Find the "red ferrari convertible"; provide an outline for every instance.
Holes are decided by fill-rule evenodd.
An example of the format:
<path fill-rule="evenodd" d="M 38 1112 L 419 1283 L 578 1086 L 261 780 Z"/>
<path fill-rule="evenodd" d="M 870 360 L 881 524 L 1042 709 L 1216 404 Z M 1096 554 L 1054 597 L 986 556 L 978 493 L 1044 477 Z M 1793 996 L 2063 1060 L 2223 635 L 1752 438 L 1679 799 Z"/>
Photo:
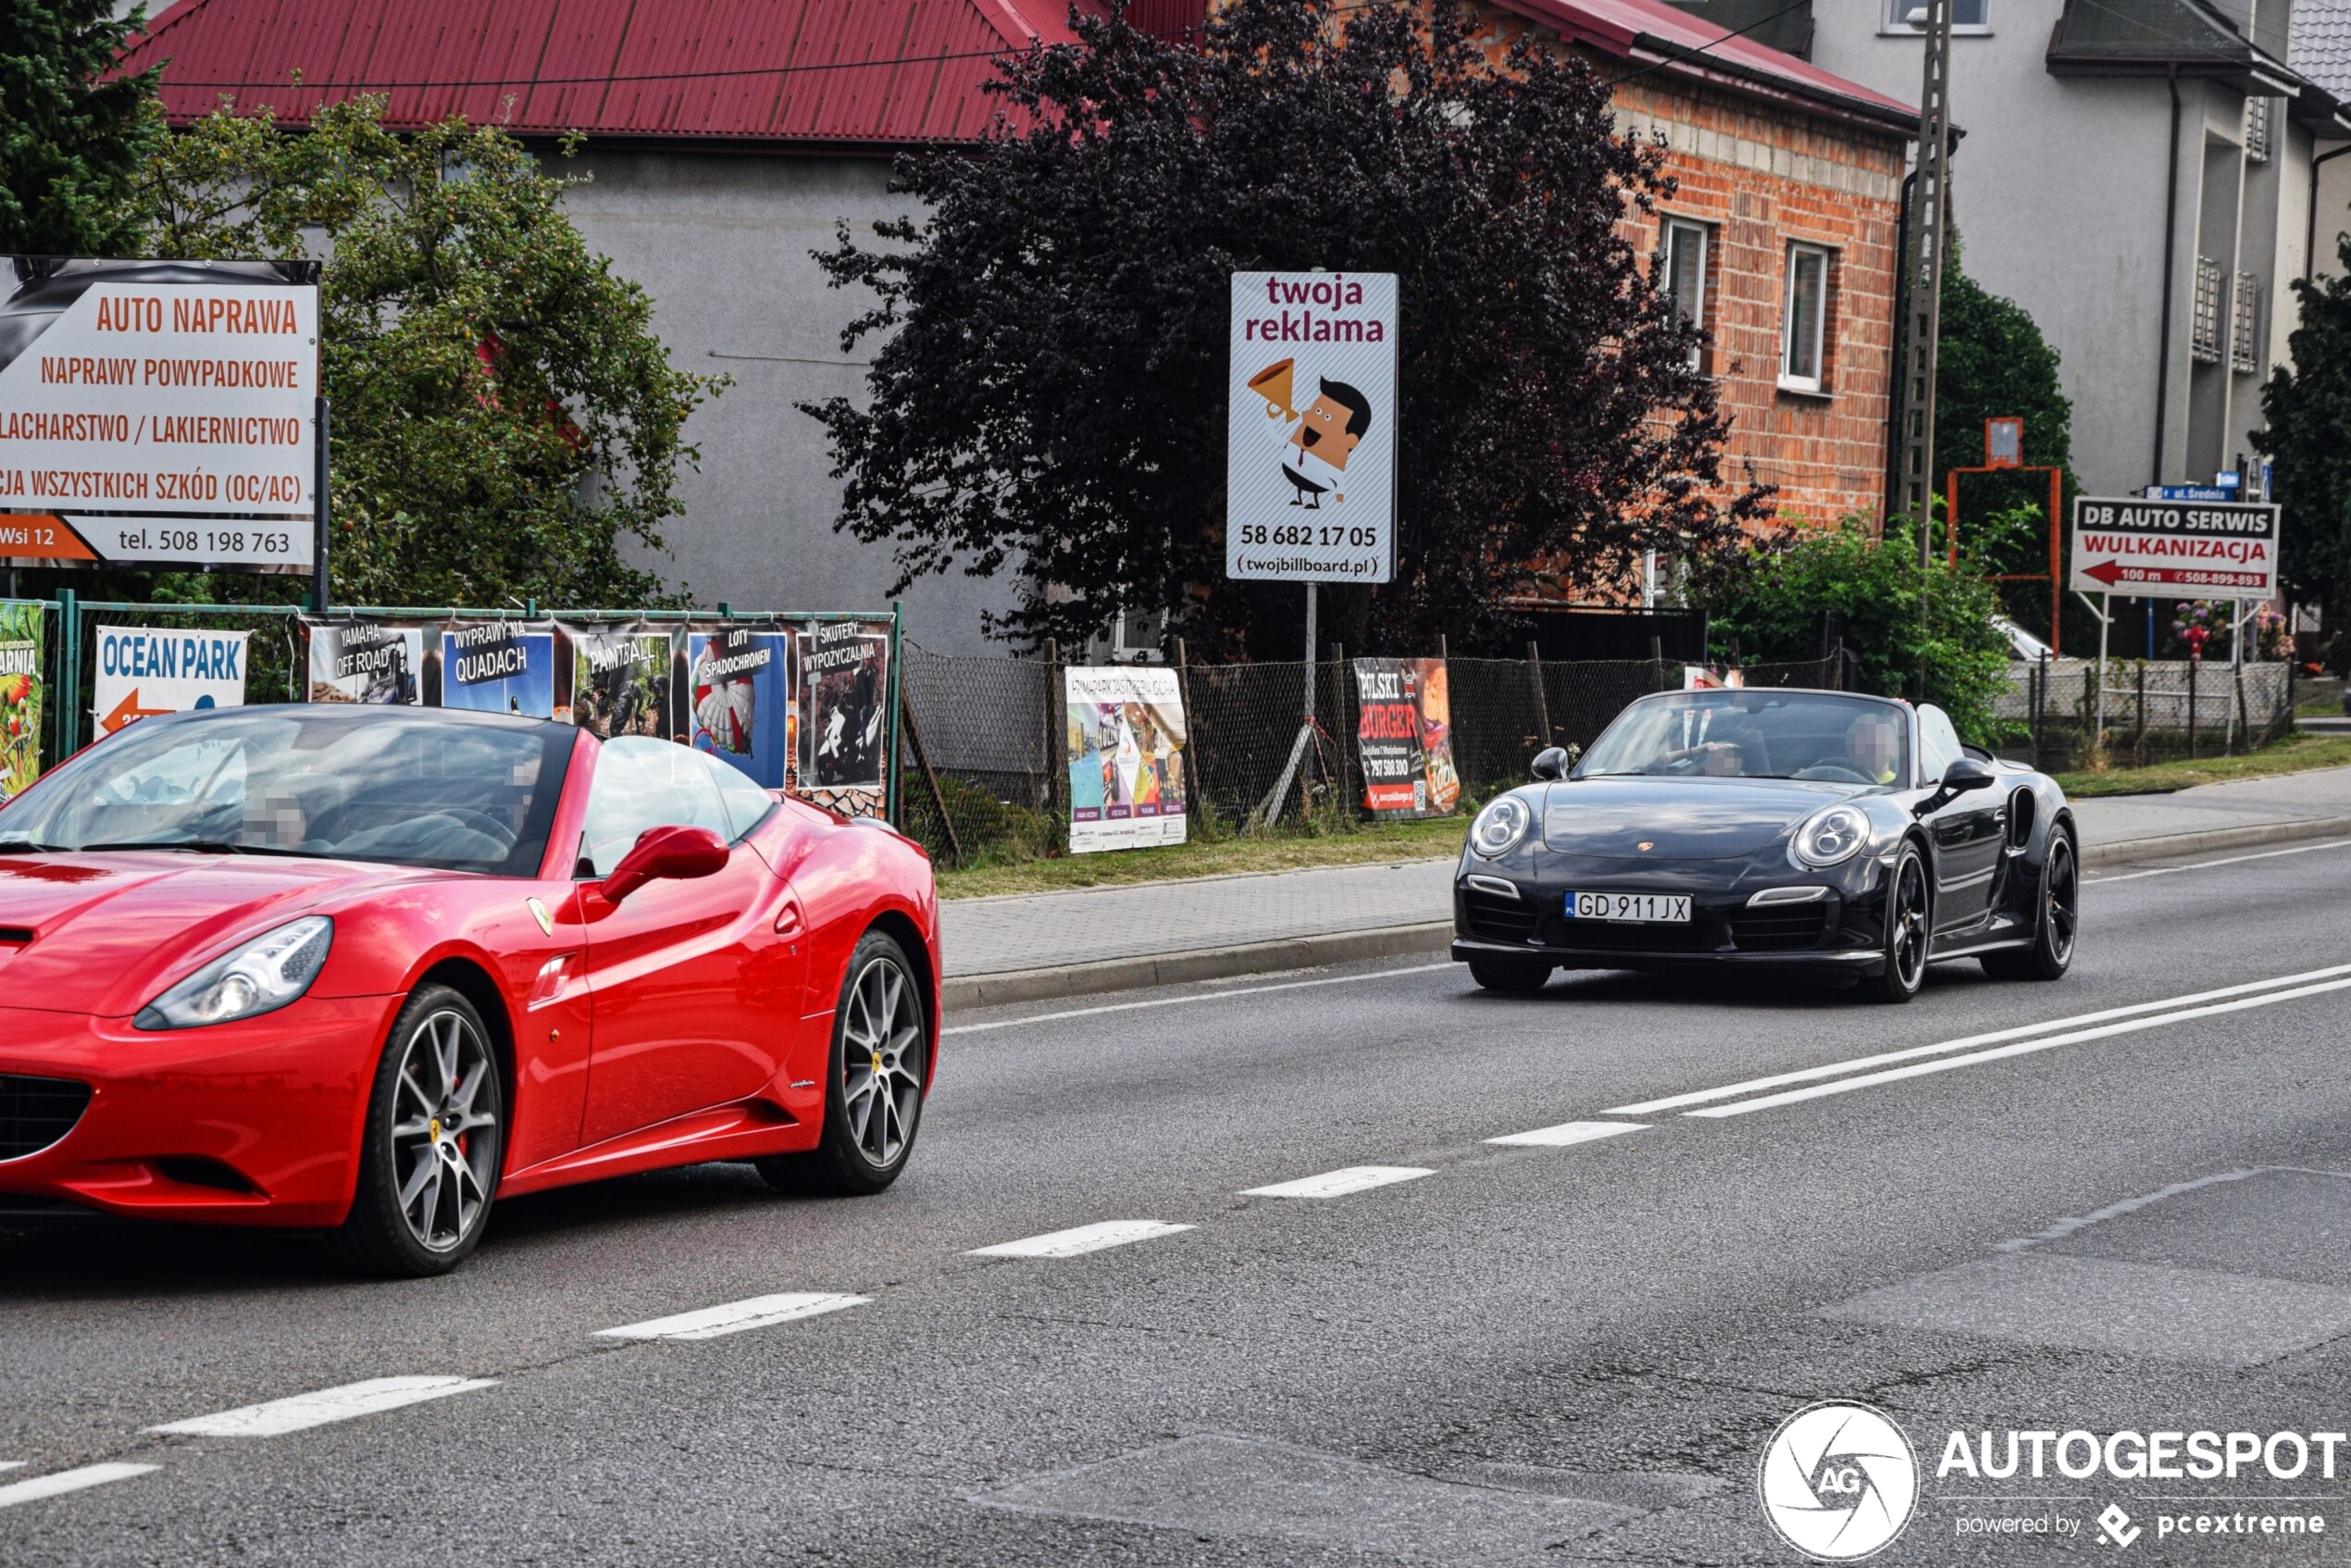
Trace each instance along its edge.
<path fill-rule="evenodd" d="M 872 1194 L 890 1184 L 909 1157 L 934 1062 L 939 978 L 936 893 L 927 856 L 885 824 L 848 821 L 765 790 L 717 760 L 665 740 L 597 738 L 562 724 L 442 710 L 324 705 L 214 710 L 144 720 L 71 758 L 0 810 L 0 1212 L 48 1208 L 212 1223 L 329 1228 L 349 1262 L 375 1274 L 424 1275 L 448 1271 L 478 1243 L 495 1197 L 696 1161 L 746 1160 L 785 1189 Z"/>

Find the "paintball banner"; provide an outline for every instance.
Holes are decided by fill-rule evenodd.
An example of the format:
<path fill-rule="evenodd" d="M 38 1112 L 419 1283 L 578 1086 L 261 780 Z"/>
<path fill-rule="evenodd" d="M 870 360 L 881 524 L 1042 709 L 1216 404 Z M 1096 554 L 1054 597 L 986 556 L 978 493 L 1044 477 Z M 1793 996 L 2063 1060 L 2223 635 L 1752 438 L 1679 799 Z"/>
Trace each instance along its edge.
<path fill-rule="evenodd" d="M 696 627 L 686 632 L 691 745 L 733 765 L 765 788 L 780 790 L 795 784 L 799 723 L 791 661 L 795 640 L 789 628 L 754 626 Z"/>
<path fill-rule="evenodd" d="M 1358 753 L 1364 781 L 1363 808 L 1385 819 L 1449 815 L 1460 799 L 1461 786 L 1451 752 L 1447 665 L 1441 659 L 1356 659 L 1352 666 L 1358 699 Z"/>
<path fill-rule="evenodd" d="M 300 623 L 306 648 L 306 700 L 311 703 L 419 705 L 428 702 L 426 627 L 370 621 L 332 621 L 303 616 Z M 438 633 L 431 638 L 432 695 L 437 697 L 440 655 Z"/>
<path fill-rule="evenodd" d="M 36 604 L 0 604 L 0 804 L 27 789 L 41 773 L 41 740 L 45 692 L 43 666 L 44 608 Z"/>
<path fill-rule="evenodd" d="M 1074 667 L 1066 671 L 1065 716 L 1071 812 L 1069 849 L 1077 852 L 1183 843 L 1186 837 L 1186 726 L 1177 675 L 1172 669 L 1138 666 Z"/>
<path fill-rule="evenodd" d="M 571 669 L 566 662 L 558 685 L 557 631 L 552 621 L 497 620 L 447 623 L 442 630 L 442 705 L 452 708 L 504 713 L 542 719 L 569 715 Z"/>
<path fill-rule="evenodd" d="M 672 628 L 639 623 L 564 625 L 557 628 L 569 647 L 568 708 L 556 714 L 603 739 L 630 735 L 683 740 L 683 721 L 676 699 L 678 685 L 674 666 L 684 647 L 683 634 Z"/>
<path fill-rule="evenodd" d="M 829 809 L 852 816 L 880 816 L 886 813 L 892 683 L 889 662 L 891 636 L 887 623 L 820 622 L 799 633 L 802 757 L 794 791 Z"/>

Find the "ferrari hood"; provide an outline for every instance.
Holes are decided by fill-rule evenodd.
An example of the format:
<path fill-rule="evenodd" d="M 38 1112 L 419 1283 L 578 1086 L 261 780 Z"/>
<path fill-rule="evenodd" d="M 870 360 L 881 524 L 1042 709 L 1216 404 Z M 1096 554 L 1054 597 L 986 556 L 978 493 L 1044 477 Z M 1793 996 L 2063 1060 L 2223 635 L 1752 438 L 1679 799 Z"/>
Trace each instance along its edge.
<path fill-rule="evenodd" d="M 1553 783 L 1546 791 L 1542 825 L 1544 846 L 1558 852 L 1664 860 L 1742 858 L 1768 848 L 1795 824 L 1831 803 L 1859 792 L 1848 786 L 1812 781 L 1646 777 L 1597 778 Z"/>
<path fill-rule="evenodd" d="M 320 860 L 267 858 L 165 852 L 118 852 L 80 854 L 0 855 L 0 984 L 12 1006 L 114 1016 L 135 1012 L 153 993 L 239 934 L 290 919 L 355 890 L 427 875 L 405 868 Z"/>

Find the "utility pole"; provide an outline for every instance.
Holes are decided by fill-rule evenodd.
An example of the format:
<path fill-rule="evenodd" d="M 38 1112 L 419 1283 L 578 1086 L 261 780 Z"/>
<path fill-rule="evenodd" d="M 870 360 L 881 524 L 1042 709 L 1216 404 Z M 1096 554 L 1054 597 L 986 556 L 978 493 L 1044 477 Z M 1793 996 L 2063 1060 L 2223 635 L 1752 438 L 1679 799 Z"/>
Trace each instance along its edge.
<path fill-rule="evenodd" d="M 1940 294 L 1948 222 L 1948 169 L 1951 132 L 1948 95 L 1953 0 L 1922 0 L 1925 43 L 1921 105 L 1921 132 L 1912 206 L 1903 323 L 1899 482 L 1895 506 L 1919 524 L 1922 562 L 1932 558 L 1931 501 L 1934 463 L 1934 388 L 1939 334 Z"/>

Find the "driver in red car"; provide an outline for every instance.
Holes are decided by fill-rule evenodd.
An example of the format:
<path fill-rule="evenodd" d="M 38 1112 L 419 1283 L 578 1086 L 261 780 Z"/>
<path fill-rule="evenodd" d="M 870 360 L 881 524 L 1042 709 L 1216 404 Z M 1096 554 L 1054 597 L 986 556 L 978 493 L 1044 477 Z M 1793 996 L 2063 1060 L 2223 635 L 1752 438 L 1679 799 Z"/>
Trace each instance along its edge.
<path fill-rule="evenodd" d="M 1890 716 L 1870 713 L 1855 719 L 1845 732 L 1846 752 L 1850 766 L 1875 784 L 1885 785 L 1895 782 L 1900 746 L 1899 728 Z"/>

